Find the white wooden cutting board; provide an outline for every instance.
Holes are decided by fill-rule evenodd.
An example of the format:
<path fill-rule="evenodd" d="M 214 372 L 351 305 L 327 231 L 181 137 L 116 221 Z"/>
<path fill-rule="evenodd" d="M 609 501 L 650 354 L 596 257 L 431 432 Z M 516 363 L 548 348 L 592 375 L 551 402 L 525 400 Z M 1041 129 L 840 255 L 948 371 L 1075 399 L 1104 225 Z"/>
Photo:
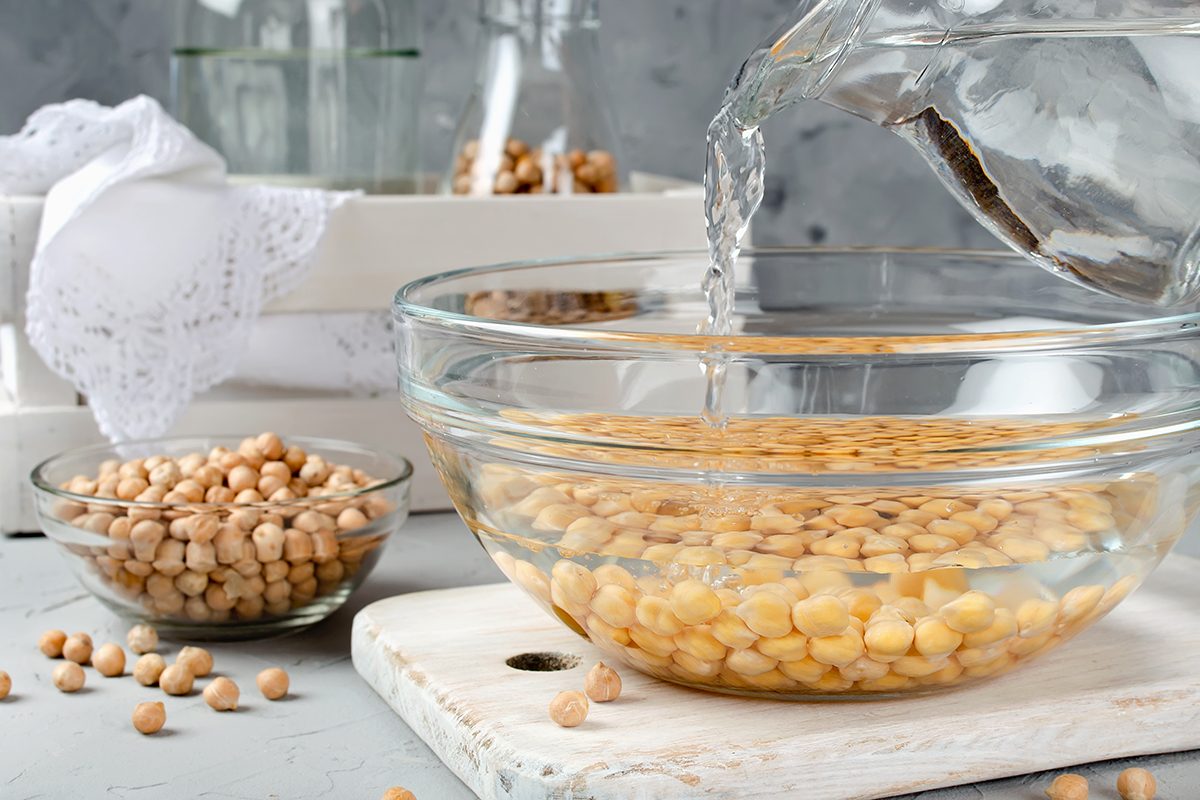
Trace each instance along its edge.
<path fill-rule="evenodd" d="M 996 680 L 943 694 L 905 700 L 810 703 L 745 699 L 687 690 L 620 668 L 625 691 L 614 704 L 592 704 L 588 719 L 577 729 L 560 729 L 547 718 L 547 705 L 557 691 L 582 688 L 584 673 L 602 654 L 551 619 L 509 584 L 416 593 L 375 602 L 356 616 L 352 645 L 355 668 L 463 781 L 483 799 L 630 800 L 637 798 L 802 798 L 806 800 L 856 800 L 982 780 L 1116 757 L 1200 748 L 1200 561 L 1175 555 L 1165 562 L 1146 585 L 1092 630 L 1043 659 Z M 521 672 L 504 664 L 510 656 L 539 650 L 582 655 L 581 666 L 558 672 Z"/>

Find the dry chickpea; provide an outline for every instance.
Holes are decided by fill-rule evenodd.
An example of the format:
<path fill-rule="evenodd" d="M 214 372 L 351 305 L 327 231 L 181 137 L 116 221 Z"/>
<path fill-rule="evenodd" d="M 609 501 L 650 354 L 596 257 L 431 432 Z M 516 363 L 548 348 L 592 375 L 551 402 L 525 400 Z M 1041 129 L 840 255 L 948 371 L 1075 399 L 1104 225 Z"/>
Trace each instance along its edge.
<path fill-rule="evenodd" d="M 581 724 L 586 718 L 588 711 L 588 701 L 583 692 L 575 691 L 564 691 L 559 693 L 554 697 L 549 706 L 549 716 L 557 724 L 562 727 L 575 727 Z"/>
<path fill-rule="evenodd" d="M 180 650 L 175 663 L 184 667 L 190 672 L 193 677 L 201 678 L 209 675 L 213 668 L 213 659 L 211 654 L 207 649 L 191 646 L 185 646 Z"/>
<path fill-rule="evenodd" d="M 74 633 L 64 641 L 62 651 L 63 657 L 70 661 L 80 665 L 89 663 L 93 652 L 93 643 L 91 637 L 85 633 Z"/>
<path fill-rule="evenodd" d="M 601 660 L 589 671 L 585 678 L 585 693 L 590 700 L 596 702 L 609 702 L 617 699 L 621 693 L 622 682 L 618 673 Z"/>
<path fill-rule="evenodd" d="M 38 646 L 41 652 L 49 658 L 59 658 L 63 656 L 63 648 L 68 637 L 64 631 L 55 629 L 44 632 L 39 639 Z"/>
<path fill-rule="evenodd" d="M 137 731 L 145 735 L 154 734 L 161 730 L 166 720 L 165 705 L 159 701 L 139 703 L 135 708 L 132 715 L 132 724 Z"/>
<path fill-rule="evenodd" d="M 74 693 L 83 687 L 85 682 L 85 674 L 81 666 L 73 661 L 67 661 L 56 666 L 52 672 L 52 681 L 59 690 L 65 693 Z"/>
<path fill-rule="evenodd" d="M 416 796 L 410 791 L 403 787 L 395 786 L 387 789 L 380 800 L 417 800 Z"/>
<path fill-rule="evenodd" d="M 116 643 L 106 643 L 98 648 L 92 656 L 92 665 L 103 677 L 118 677 L 124 674 L 125 662 L 126 661 L 124 652 Z"/>
<path fill-rule="evenodd" d="M 159 638 L 155 628 L 146 624 L 137 624 L 130 629 L 126 638 L 128 646 L 133 653 L 140 655 L 153 652 L 157 649 Z"/>
<path fill-rule="evenodd" d="M 1157 783 L 1153 774 L 1143 768 L 1127 768 L 1120 773 L 1117 779 L 1116 786 L 1122 800 L 1152 800 L 1156 797 Z"/>
<path fill-rule="evenodd" d="M 266 699 L 274 701 L 282 698 L 289 692 L 290 682 L 288 674 L 282 668 L 268 668 L 260 672 L 256 678 L 256 683 L 260 691 Z"/>
<path fill-rule="evenodd" d="M 179 696 L 190 694 L 194 683 L 194 677 L 186 666 L 177 663 L 168 666 L 160 673 L 158 681 L 159 685 L 167 695 Z"/>
<path fill-rule="evenodd" d="M 1081 775 L 1069 773 L 1058 776 L 1045 791 L 1046 796 L 1051 800 L 1087 800 L 1089 793 L 1088 781 Z"/>
<path fill-rule="evenodd" d="M 238 687 L 231 679 L 224 677 L 219 677 L 210 682 L 203 691 L 203 698 L 210 707 L 218 711 L 231 711 L 236 710 L 240 693 Z"/>
<path fill-rule="evenodd" d="M 12 685 L 11 677 L 7 672 L 0 670 L 0 700 L 3 700 L 10 694 Z"/>
<path fill-rule="evenodd" d="M 132 672 L 134 679 L 143 686 L 152 686 L 158 683 L 161 675 L 167 666 L 163 657 L 156 653 L 148 653 L 143 655 L 135 662 Z"/>

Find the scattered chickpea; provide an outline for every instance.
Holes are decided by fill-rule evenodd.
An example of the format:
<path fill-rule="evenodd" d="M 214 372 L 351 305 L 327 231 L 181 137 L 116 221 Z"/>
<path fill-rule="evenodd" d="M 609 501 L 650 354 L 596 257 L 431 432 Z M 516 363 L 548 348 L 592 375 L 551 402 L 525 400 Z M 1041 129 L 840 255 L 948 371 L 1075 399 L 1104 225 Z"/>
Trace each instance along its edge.
<path fill-rule="evenodd" d="M 213 659 L 211 653 L 204 648 L 186 646 L 181 649 L 175 663 L 184 667 L 190 672 L 193 677 L 200 678 L 208 676 L 213 668 Z"/>
<path fill-rule="evenodd" d="M 92 665 L 103 677 L 118 677 L 124 674 L 126 658 L 123 650 L 116 643 L 106 643 L 96 650 L 92 657 Z"/>
<path fill-rule="evenodd" d="M 155 628 L 146 624 L 137 624 L 130 629 L 126 637 L 129 648 L 135 654 L 142 655 L 153 652 L 157 649 L 159 638 Z"/>
<path fill-rule="evenodd" d="M 52 672 L 52 681 L 59 690 L 65 693 L 74 693 L 83 687 L 85 682 L 85 674 L 83 668 L 77 663 L 73 661 L 67 661 L 56 666 Z"/>
<path fill-rule="evenodd" d="M 68 637 L 64 631 L 55 629 L 44 632 L 39 639 L 38 646 L 41 652 L 49 658 L 59 658 L 63 656 L 63 648 Z"/>
<path fill-rule="evenodd" d="M 136 705 L 132 715 L 132 724 L 137 731 L 145 735 L 155 734 L 162 729 L 166 720 L 165 705 L 159 701 L 143 702 Z"/>
<path fill-rule="evenodd" d="M 558 725 L 564 727 L 575 727 L 581 724 L 586 718 L 588 711 L 588 701 L 584 693 L 577 691 L 564 691 L 559 693 L 554 697 L 549 706 L 549 716 Z"/>
<path fill-rule="evenodd" d="M 282 668 L 269 668 L 262 671 L 257 675 L 256 682 L 260 691 L 266 699 L 274 701 L 287 695 L 290 685 L 289 675 Z"/>
<path fill-rule="evenodd" d="M 1081 775 L 1070 773 L 1057 776 L 1045 792 L 1046 796 L 1051 800 L 1087 800 L 1089 794 L 1088 781 Z"/>
<path fill-rule="evenodd" d="M 0 700 L 5 699 L 11 691 L 12 682 L 10 676 L 7 672 L 0 670 Z"/>
<path fill-rule="evenodd" d="M 135 662 L 132 672 L 134 679 L 143 686 L 152 686 L 158 683 L 162 674 L 167 666 L 163 657 L 156 653 L 148 653 L 143 655 Z"/>
<path fill-rule="evenodd" d="M 234 681 L 225 677 L 218 677 L 208 684 L 203 691 L 203 698 L 210 707 L 217 711 L 231 711 L 236 710 L 240 693 L 238 688 Z"/>
<path fill-rule="evenodd" d="M 596 664 L 587 674 L 585 680 L 585 693 L 592 702 L 609 702 L 617 699 L 621 693 L 622 682 L 618 673 L 602 661 Z"/>
<path fill-rule="evenodd" d="M 417 800 L 416 795 L 404 787 L 395 786 L 387 789 L 380 800 Z"/>
<path fill-rule="evenodd" d="M 67 660 L 81 665 L 89 663 L 93 650 L 93 643 L 91 637 L 85 633 L 74 633 L 63 642 L 62 654 Z"/>
<path fill-rule="evenodd" d="M 1156 797 L 1157 783 L 1153 774 L 1143 768 L 1127 768 L 1119 774 L 1116 785 L 1119 794 L 1122 800 L 1152 800 Z"/>
<path fill-rule="evenodd" d="M 167 695 L 181 696 L 189 694 L 193 689 L 194 677 L 186 666 L 177 663 L 165 667 L 159 676 L 158 683 Z"/>

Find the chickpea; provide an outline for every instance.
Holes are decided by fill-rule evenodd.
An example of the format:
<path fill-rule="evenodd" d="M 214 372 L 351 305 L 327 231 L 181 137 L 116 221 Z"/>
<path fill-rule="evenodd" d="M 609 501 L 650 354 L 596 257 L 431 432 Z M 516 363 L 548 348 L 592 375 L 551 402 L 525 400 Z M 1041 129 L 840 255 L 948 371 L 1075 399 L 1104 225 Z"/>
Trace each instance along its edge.
<path fill-rule="evenodd" d="M 52 681 L 59 690 L 65 693 L 74 693 L 81 689 L 85 682 L 85 674 L 81 666 L 73 661 L 67 661 L 56 666 L 52 672 Z"/>
<path fill-rule="evenodd" d="M 272 432 L 264 432 L 256 437 L 255 441 L 255 445 L 258 451 L 267 459 L 271 461 L 276 461 L 283 457 L 286 449 L 280 437 L 276 434 Z"/>
<path fill-rule="evenodd" d="M 103 677 L 118 677 L 123 675 L 126 661 L 124 652 L 116 643 L 106 643 L 98 648 L 92 656 L 92 665 Z"/>
<path fill-rule="evenodd" d="M 549 706 L 549 716 L 557 724 L 562 727 L 575 727 L 581 724 L 586 718 L 588 711 L 588 701 L 583 692 L 575 691 L 564 691 L 559 693 L 554 697 Z"/>
<path fill-rule="evenodd" d="M 55 629 L 44 632 L 39 639 L 38 646 L 41 652 L 49 658 L 59 658 L 63 656 L 63 649 L 68 635 L 62 630 Z"/>
<path fill-rule="evenodd" d="M 585 693 L 592 702 L 609 702 L 617 699 L 621 693 L 622 682 L 618 673 L 601 660 L 589 671 L 585 678 Z"/>
<path fill-rule="evenodd" d="M 211 654 L 207 649 L 190 646 L 185 646 L 180 650 L 175 663 L 187 669 L 193 677 L 201 678 L 209 675 L 213 668 L 213 659 Z"/>
<path fill-rule="evenodd" d="M 0 670 L 0 700 L 3 700 L 10 694 L 12 685 L 11 677 L 7 672 Z"/>
<path fill-rule="evenodd" d="M 132 652 L 139 655 L 153 652 L 157 649 L 159 638 L 155 628 L 146 624 L 137 624 L 130 629 L 126 638 L 127 644 Z"/>
<path fill-rule="evenodd" d="M 89 663 L 93 652 L 93 643 L 91 637 L 85 633 L 76 633 L 68 637 L 63 644 L 62 651 L 63 657 L 70 661 L 80 665 Z"/>
<path fill-rule="evenodd" d="M 181 696 L 190 694 L 193 688 L 194 677 L 184 664 L 175 663 L 166 667 L 160 674 L 158 680 L 159 685 L 167 695 Z"/>
<path fill-rule="evenodd" d="M 842 600 L 832 595 L 819 595 L 799 601 L 792 609 L 792 620 L 797 630 L 811 637 L 835 636 L 842 633 L 850 624 L 850 614 Z"/>
<path fill-rule="evenodd" d="M 274 701 L 282 698 L 288 694 L 290 683 L 288 674 L 282 668 L 269 668 L 260 672 L 256 678 L 256 683 L 260 691 L 266 699 Z"/>
<path fill-rule="evenodd" d="M 1087 800 L 1089 793 L 1088 781 L 1081 775 L 1068 773 L 1058 776 L 1045 791 L 1046 796 L 1051 800 Z"/>
<path fill-rule="evenodd" d="M 145 735 L 150 735 L 156 733 L 162 729 L 166 720 L 165 705 L 159 701 L 139 703 L 135 708 L 132 715 L 132 724 L 137 731 Z"/>
<path fill-rule="evenodd" d="M 676 584 L 672 589 L 670 596 L 671 609 L 679 620 L 689 625 L 695 625 L 705 623 L 717 616 L 723 609 L 720 599 L 709 585 L 695 579 L 689 579 Z"/>
<path fill-rule="evenodd" d="M 203 698 L 210 707 L 217 711 L 231 711 L 236 710 L 240 692 L 237 686 L 231 679 L 224 677 L 217 677 L 203 691 Z"/>
<path fill-rule="evenodd" d="M 1119 794 L 1122 800 L 1154 800 L 1156 796 L 1157 786 L 1156 780 L 1152 773 L 1142 768 L 1127 768 L 1119 774 L 1116 785 Z"/>
<path fill-rule="evenodd" d="M 163 657 L 156 653 L 148 653 L 143 655 L 135 662 L 132 672 L 134 679 L 143 686 L 152 686 L 158 683 L 161 675 L 167 666 Z"/>
<path fill-rule="evenodd" d="M 395 786 L 387 789 L 380 800 L 417 800 L 416 796 L 410 791 L 403 787 Z"/>

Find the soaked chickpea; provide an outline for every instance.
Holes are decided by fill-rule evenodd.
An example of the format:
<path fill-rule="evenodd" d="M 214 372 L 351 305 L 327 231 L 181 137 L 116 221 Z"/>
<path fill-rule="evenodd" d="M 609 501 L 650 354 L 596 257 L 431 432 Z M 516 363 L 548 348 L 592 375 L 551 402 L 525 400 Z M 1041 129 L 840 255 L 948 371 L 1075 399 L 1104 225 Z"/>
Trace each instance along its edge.
<path fill-rule="evenodd" d="M 605 476 L 586 478 L 489 463 L 481 466 L 475 489 L 494 525 L 514 539 L 479 532 L 502 572 L 613 658 L 657 677 L 703 687 L 791 695 L 926 691 L 1003 673 L 1074 635 L 1108 611 L 1140 581 L 1133 574 L 1108 583 L 1065 585 L 1007 567 L 1054 561 L 1062 553 L 1091 556 L 1089 536 L 1111 534 L 1106 514 L 1119 526 L 1149 508 L 1157 486 L 1155 476 L 1140 474 L 1118 483 L 969 490 L 964 488 L 808 490 L 724 487 L 718 496 L 690 485 L 669 486 Z M 742 434 L 757 464 L 771 447 L 818 450 L 823 438 L 847 438 L 846 448 L 878 450 L 881 465 L 903 450 L 940 439 L 970 446 L 1009 442 L 1038 433 L 1009 423 L 963 426 L 882 419 L 868 423 L 837 421 L 814 433 L 787 420 L 777 426 L 734 419 L 722 437 L 722 449 Z M 582 415 L 552 423 L 593 438 L 600 432 L 628 441 L 642 433 L 649 442 L 705 442 L 692 420 L 655 421 Z M 954 459 L 923 451 L 920 457 L 951 466 Z M 534 539 L 540 547 L 520 548 L 521 539 Z M 527 412 L 505 413 L 518 423 Z"/>
<path fill-rule="evenodd" d="M 11 693 L 12 684 L 11 677 L 7 672 L 0 670 L 0 700 L 4 700 Z"/>

